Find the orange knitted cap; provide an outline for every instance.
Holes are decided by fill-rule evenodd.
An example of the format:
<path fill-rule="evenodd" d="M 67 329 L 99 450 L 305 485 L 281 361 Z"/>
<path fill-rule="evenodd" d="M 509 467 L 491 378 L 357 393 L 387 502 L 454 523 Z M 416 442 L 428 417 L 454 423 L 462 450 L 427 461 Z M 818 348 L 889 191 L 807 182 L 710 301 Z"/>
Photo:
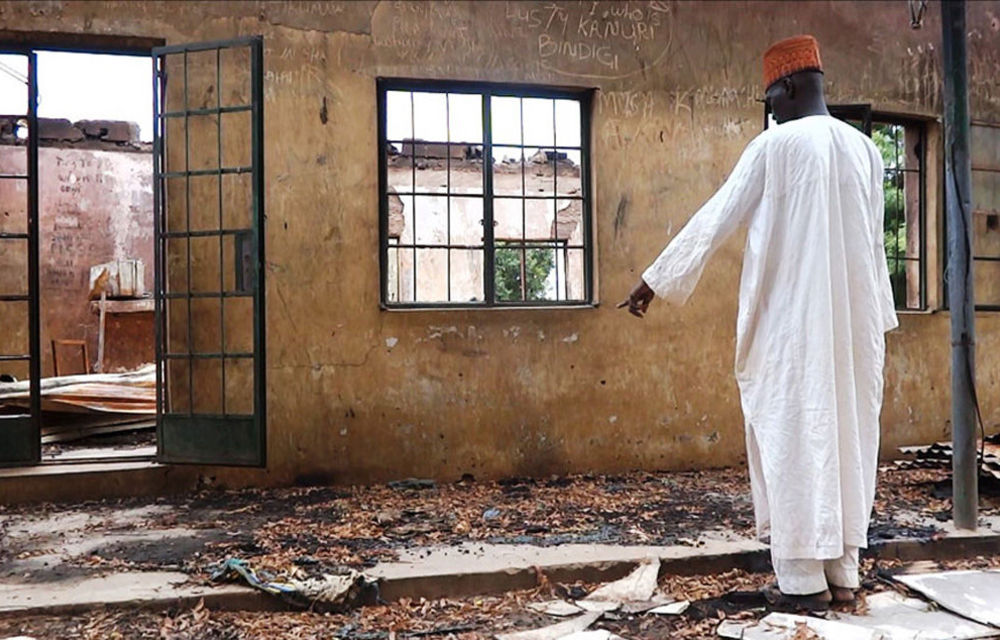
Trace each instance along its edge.
<path fill-rule="evenodd" d="M 784 76 L 803 70 L 822 70 L 818 44 L 815 38 L 809 35 L 801 35 L 779 41 L 770 46 L 763 56 L 764 78 L 765 89 Z"/>

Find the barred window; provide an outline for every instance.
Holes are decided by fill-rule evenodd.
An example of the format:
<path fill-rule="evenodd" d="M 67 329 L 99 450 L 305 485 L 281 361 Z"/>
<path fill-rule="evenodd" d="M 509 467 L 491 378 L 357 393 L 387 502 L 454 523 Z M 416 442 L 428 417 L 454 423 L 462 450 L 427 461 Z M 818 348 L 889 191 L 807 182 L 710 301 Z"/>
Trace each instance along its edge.
<path fill-rule="evenodd" d="M 889 119 L 877 115 L 873 118 L 871 135 L 882 156 L 884 164 L 884 237 L 885 249 L 896 308 L 900 310 L 921 310 L 926 308 L 926 270 L 924 229 L 925 225 L 926 193 L 924 174 L 925 162 L 925 127 L 922 122 L 895 118 Z"/>
<path fill-rule="evenodd" d="M 1000 124 L 977 124 L 972 125 L 970 132 L 970 150 L 972 169 L 972 192 L 973 256 L 974 294 L 977 309 L 988 310 L 1000 310 Z"/>
<path fill-rule="evenodd" d="M 592 241 L 589 184 L 589 92 L 452 82 L 380 79 L 378 83 L 380 164 L 380 204 L 382 303 L 386 308 L 586 305 L 592 301 Z"/>
<path fill-rule="evenodd" d="M 926 241 L 925 237 L 926 217 L 926 125 L 922 120 L 873 113 L 870 104 L 827 105 L 831 115 L 848 123 L 872 138 L 882 155 L 884 166 L 884 205 L 883 240 L 896 310 L 922 310 L 927 308 Z M 764 128 L 775 125 L 769 106 L 765 103 Z"/>

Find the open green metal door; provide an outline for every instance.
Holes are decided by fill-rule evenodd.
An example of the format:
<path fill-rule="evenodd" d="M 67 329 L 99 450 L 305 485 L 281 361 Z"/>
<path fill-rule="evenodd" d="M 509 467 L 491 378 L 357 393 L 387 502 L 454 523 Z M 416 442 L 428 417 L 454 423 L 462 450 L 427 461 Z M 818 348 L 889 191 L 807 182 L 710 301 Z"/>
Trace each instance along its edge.
<path fill-rule="evenodd" d="M 159 460 L 166 462 L 261 466 L 265 465 L 264 265 L 262 39 L 256 38 L 154 48 L 154 211 L 156 231 L 156 316 Z"/>
<path fill-rule="evenodd" d="M 36 58 L 30 50 L 0 50 L 0 71 L 3 75 L 0 90 L 9 96 L 23 91 L 23 110 L 18 114 L 4 118 L 0 126 L 0 201 L 7 203 L 0 212 L 0 467 L 36 463 L 40 458 L 40 367 L 38 231 L 38 154 Z"/>

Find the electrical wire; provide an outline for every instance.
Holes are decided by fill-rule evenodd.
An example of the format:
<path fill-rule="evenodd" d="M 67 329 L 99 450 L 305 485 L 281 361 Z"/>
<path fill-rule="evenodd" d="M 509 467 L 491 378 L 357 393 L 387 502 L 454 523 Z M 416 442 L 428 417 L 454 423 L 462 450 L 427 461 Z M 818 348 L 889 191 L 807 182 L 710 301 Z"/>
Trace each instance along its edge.
<path fill-rule="evenodd" d="M 952 179 L 958 205 L 961 214 L 962 232 L 962 241 L 966 243 L 966 259 L 962 276 L 967 282 L 972 266 L 972 242 L 966 213 L 965 202 L 962 195 L 956 167 L 954 145 L 950 149 L 952 164 Z M 986 433 L 974 377 L 973 362 L 971 358 L 966 358 L 966 375 L 969 388 L 971 393 L 981 437 L 978 455 L 977 476 L 981 472 L 984 461 Z M 948 270 L 952 268 L 951 263 Z M 956 312 L 952 308 L 952 313 Z"/>
<path fill-rule="evenodd" d="M 6 74 L 23 84 L 28 85 L 28 78 L 20 72 L 0 60 L 0 71 Z"/>

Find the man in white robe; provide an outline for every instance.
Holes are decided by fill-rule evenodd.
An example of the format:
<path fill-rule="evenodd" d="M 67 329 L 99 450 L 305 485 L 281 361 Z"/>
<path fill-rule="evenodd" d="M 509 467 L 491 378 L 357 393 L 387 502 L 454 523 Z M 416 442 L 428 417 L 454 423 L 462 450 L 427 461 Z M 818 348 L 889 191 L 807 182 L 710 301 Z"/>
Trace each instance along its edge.
<path fill-rule="evenodd" d="M 858 586 L 858 549 L 867 546 L 867 531 L 874 498 L 883 385 L 884 333 L 897 326 L 883 243 L 883 163 L 878 148 L 862 132 L 830 116 L 824 101 L 818 46 L 811 36 L 801 36 L 776 43 L 765 55 L 766 98 L 779 125 L 765 130 L 750 143 L 724 185 L 689 221 L 644 274 L 622 306 L 641 318 L 654 296 L 682 305 L 692 292 L 709 257 L 741 226 L 748 227 L 740 289 L 735 366 L 744 415 L 749 469 L 759 537 L 769 540 L 780 593 L 772 589 L 772 599 L 819 609 L 833 601 L 851 601 Z"/>

